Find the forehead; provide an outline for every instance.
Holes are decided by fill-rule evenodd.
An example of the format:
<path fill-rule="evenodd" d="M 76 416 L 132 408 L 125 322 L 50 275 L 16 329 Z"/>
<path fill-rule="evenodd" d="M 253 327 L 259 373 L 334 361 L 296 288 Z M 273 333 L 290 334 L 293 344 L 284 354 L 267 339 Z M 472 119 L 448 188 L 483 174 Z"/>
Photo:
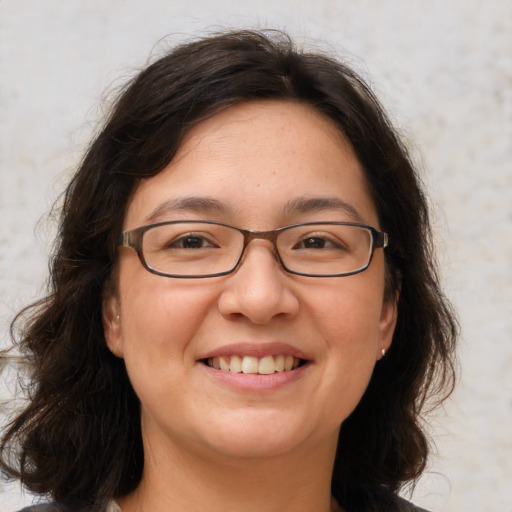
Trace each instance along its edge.
<path fill-rule="evenodd" d="M 367 189 L 365 174 L 350 144 L 344 137 L 334 122 L 307 105 L 281 101 L 260 101 L 241 104 L 227 109 L 196 125 L 190 130 L 170 164 L 156 176 L 142 181 L 133 196 L 128 211 L 125 226 L 130 228 L 152 221 L 151 217 L 162 204 L 201 204 L 201 199 L 208 199 L 209 204 L 216 202 L 223 206 L 215 212 L 205 212 L 217 215 L 223 209 L 230 218 L 221 218 L 236 224 L 248 221 L 253 223 L 250 229 L 266 229 L 270 226 L 256 225 L 262 216 L 273 214 L 277 223 L 298 220 L 283 218 L 291 203 L 300 203 L 304 199 L 335 199 L 350 205 L 361 214 L 361 220 L 374 224 L 376 220 L 375 209 Z M 182 201 L 191 197 L 194 201 Z"/>
<path fill-rule="evenodd" d="M 325 144 L 328 140 L 330 145 L 339 148 L 340 152 L 354 154 L 351 146 L 335 122 L 306 103 L 278 100 L 260 100 L 238 104 L 218 113 L 193 127 L 189 130 L 172 162 L 176 162 L 194 150 L 197 155 L 210 151 L 214 153 L 218 149 L 224 152 L 228 149 L 234 156 L 240 148 L 247 154 L 257 153 L 259 157 L 264 157 L 259 151 L 264 148 L 271 158 L 277 155 L 271 151 L 279 144 L 282 150 L 281 157 L 302 152 L 316 152 L 320 158 L 327 148 Z M 307 148 L 303 143 L 308 141 Z"/>

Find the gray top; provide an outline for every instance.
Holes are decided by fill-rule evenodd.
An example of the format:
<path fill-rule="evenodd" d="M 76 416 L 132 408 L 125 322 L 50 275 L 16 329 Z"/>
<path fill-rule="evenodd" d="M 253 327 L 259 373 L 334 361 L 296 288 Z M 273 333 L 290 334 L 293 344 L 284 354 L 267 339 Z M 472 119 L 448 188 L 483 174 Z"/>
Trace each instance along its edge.
<path fill-rule="evenodd" d="M 65 512 L 68 510 L 64 507 L 53 504 L 38 504 L 40 505 L 35 505 L 27 507 L 17 512 Z M 112 500 L 107 507 L 107 510 L 104 512 L 122 512 L 120 508 L 115 501 Z"/>
<path fill-rule="evenodd" d="M 23 509 L 17 512 L 66 512 L 66 510 L 55 505 L 49 504 L 41 504 L 39 505 L 31 506 Z M 417 507 L 411 503 L 403 499 L 399 499 L 399 504 L 400 508 L 395 512 L 430 512 L 422 508 Z M 115 502 L 111 502 L 108 508 L 105 512 L 122 512 Z"/>

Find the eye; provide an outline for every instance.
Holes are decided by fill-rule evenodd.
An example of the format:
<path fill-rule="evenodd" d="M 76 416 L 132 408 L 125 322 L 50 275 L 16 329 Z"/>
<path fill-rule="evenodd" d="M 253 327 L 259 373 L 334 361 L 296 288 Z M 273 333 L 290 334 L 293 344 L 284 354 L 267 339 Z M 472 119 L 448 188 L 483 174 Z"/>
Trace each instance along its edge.
<path fill-rule="evenodd" d="M 325 248 L 326 244 L 328 243 L 324 238 L 318 237 L 308 237 L 300 242 L 301 249 L 302 248 L 311 249 L 320 249 Z"/>
<path fill-rule="evenodd" d="M 306 236 L 302 238 L 294 245 L 293 249 L 318 249 L 316 250 L 325 249 L 342 249 L 344 245 L 341 240 L 325 233 L 326 234 L 315 234 Z"/>
<path fill-rule="evenodd" d="M 170 241 L 166 244 L 166 248 L 191 249 L 199 249 L 213 247 L 217 246 L 209 240 L 204 236 L 199 234 L 189 233 L 180 236 Z"/>

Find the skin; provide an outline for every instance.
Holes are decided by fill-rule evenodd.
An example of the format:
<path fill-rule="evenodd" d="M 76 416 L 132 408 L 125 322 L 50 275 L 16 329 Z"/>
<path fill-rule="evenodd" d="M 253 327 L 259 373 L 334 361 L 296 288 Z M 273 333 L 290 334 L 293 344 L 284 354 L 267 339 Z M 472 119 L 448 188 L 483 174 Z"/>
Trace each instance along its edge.
<path fill-rule="evenodd" d="M 145 464 L 142 482 L 133 493 L 118 500 L 123 512 L 172 510 L 177 511 L 288 511 L 336 510 L 330 496 L 330 479 L 340 425 L 360 401 L 382 349 L 389 349 L 396 320 L 396 303 L 384 301 L 384 251 L 377 248 L 369 268 L 360 274 L 338 278 L 315 278 L 292 275 L 282 269 L 268 240 L 255 240 L 248 246 L 241 266 L 231 275 L 204 279 L 172 279 L 151 274 L 143 268 L 134 250 L 120 248 L 118 294 L 104 302 L 104 321 L 107 343 L 112 353 L 124 359 L 132 384 L 141 402 Z M 379 229 L 377 213 L 365 183 L 364 173 L 352 149 L 331 121 L 304 104 L 276 101 L 260 101 L 233 106 L 192 128 L 175 158 L 161 173 L 140 183 L 129 204 L 123 229 L 132 229 L 151 222 L 178 219 L 211 219 L 254 230 L 270 230 L 300 221 L 354 221 L 347 211 L 332 208 L 310 211 L 285 211 L 284 207 L 293 198 L 334 197 L 352 205 L 361 221 Z M 297 378 L 272 388 L 239 388 L 221 381 L 199 358 L 228 344 L 257 345 L 281 342 L 307 356 L 308 362 Z M 223 204 L 223 209 L 176 210 L 162 207 L 167 201 L 190 196 L 213 198 Z"/>

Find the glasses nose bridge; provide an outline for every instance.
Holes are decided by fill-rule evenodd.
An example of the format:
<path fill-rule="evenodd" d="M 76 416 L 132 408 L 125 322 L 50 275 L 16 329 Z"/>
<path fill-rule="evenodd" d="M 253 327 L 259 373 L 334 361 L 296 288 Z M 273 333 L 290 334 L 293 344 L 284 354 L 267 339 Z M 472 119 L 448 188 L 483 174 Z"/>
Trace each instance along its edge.
<path fill-rule="evenodd" d="M 277 237 L 281 230 L 280 229 L 267 231 L 253 231 L 249 230 L 239 229 L 239 232 L 244 236 L 243 248 L 240 255 L 241 260 L 245 254 L 246 249 L 251 242 L 258 239 L 265 240 L 269 241 L 272 245 L 273 253 L 280 262 L 280 257 L 277 245 Z"/>

